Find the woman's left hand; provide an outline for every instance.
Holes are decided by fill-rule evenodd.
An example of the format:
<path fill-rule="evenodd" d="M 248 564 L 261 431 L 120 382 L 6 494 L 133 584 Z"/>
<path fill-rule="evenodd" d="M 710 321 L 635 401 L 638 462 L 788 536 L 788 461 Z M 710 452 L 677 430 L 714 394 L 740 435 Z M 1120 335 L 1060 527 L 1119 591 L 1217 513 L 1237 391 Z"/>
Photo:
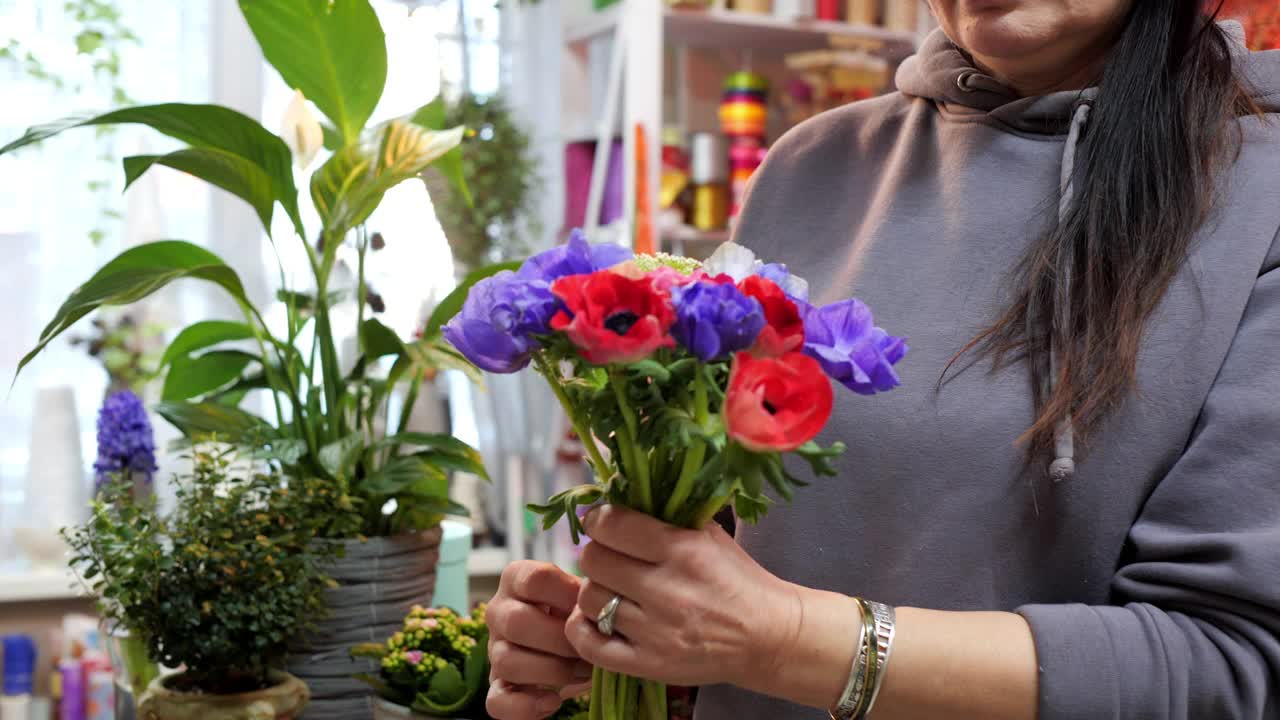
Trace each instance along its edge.
<path fill-rule="evenodd" d="M 800 599 L 796 588 L 763 569 L 714 522 L 702 530 L 681 529 L 622 507 L 602 506 L 590 512 L 583 523 L 591 541 L 583 551 L 579 567 L 587 577 L 564 631 L 582 659 L 609 670 L 685 686 L 725 683 L 753 687 L 756 679 L 774 671 L 799 631 Z M 608 638 L 597 630 L 596 617 L 615 594 L 622 598 L 615 616 L 614 635 Z"/>

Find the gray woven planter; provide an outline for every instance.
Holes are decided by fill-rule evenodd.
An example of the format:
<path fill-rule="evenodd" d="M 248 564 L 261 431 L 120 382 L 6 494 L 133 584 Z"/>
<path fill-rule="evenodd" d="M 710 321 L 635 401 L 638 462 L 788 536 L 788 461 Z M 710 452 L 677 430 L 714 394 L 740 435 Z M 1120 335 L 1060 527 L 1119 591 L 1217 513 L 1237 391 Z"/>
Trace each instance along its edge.
<path fill-rule="evenodd" d="M 306 635 L 294 639 L 290 645 L 289 672 L 306 682 L 311 692 L 311 701 L 301 718 L 305 720 L 367 720 L 373 717 L 375 698 L 371 687 L 351 676 L 360 673 L 377 674 L 379 668 L 374 660 L 349 657 L 351 646 L 363 643 L 384 641 L 403 626 L 403 619 L 413 605 L 429 606 L 433 595 L 441 534 L 439 526 L 428 530 L 389 537 L 341 541 L 347 552 L 329 568 L 329 574 L 341 585 L 325 593 L 330 614 Z"/>

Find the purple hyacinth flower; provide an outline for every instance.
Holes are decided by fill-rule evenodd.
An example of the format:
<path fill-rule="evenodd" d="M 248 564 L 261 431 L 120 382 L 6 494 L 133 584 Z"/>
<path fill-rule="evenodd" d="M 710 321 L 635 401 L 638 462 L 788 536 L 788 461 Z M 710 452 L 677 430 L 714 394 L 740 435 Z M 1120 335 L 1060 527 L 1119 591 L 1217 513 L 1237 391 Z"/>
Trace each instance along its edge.
<path fill-rule="evenodd" d="M 857 393 L 867 395 L 889 390 L 899 385 L 899 378 L 893 366 L 904 357 L 908 350 L 905 339 L 892 336 L 882 329 L 875 326 L 870 308 L 859 300 L 853 298 L 817 308 L 806 303 L 797 303 L 805 328 L 805 342 L 802 351 L 816 359 L 830 377 Z"/>
<path fill-rule="evenodd" d="M 98 450 L 95 464 L 95 488 L 99 491 L 115 477 L 123 477 L 137 484 L 140 480 L 143 486 L 151 485 L 157 467 L 153 430 L 143 403 L 134 393 L 126 390 L 114 393 L 108 397 L 100 409 L 97 420 L 97 438 Z"/>
<path fill-rule="evenodd" d="M 527 259 L 516 273 L 519 280 L 541 280 L 549 283 L 561 277 L 585 274 L 608 268 L 632 258 L 634 254 L 630 249 L 611 243 L 591 245 L 581 230 L 575 229 L 571 233 L 567 243 L 534 255 Z"/>
<path fill-rule="evenodd" d="M 479 282 L 471 289 L 461 311 L 443 327 L 444 338 L 479 368 L 494 373 L 513 373 L 527 366 L 538 347 L 536 336 L 550 332 L 549 322 L 558 305 L 547 282 L 539 280 L 522 281 L 512 271 L 504 271 Z"/>
<path fill-rule="evenodd" d="M 688 285 L 671 288 L 672 302 L 676 312 L 676 320 L 671 330 L 672 336 L 701 361 L 709 363 L 751 346 L 765 324 L 764 313 L 758 301 L 743 294 L 732 284 L 718 284 L 710 282 L 695 282 Z"/>
<path fill-rule="evenodd" d="M 794 300 L 807 302 L 809 298 L 809 289 L 808 282 L 798 276 L 791 274 L 785 264 L 777 263 L 769 263 L 761 266 L 755 274 L 773 282 L 781 288 L 788 297 Z"/>

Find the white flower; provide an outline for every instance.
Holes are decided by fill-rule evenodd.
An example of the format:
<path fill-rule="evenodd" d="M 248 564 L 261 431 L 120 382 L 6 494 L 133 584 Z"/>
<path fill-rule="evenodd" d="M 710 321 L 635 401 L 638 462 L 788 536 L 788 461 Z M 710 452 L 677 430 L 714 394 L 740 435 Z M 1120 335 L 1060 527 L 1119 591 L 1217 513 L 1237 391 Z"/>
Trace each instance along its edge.
<path fill-rule="evenodd" d="M 302 90 L 296 90 L 287 108 L 283 120 L 281 135 L 293 154 L 295 165 L 300 169 L 306 169 L 323 146 L 323 132 L 319 121 L 311 111 Z"/>
<path fill-rule="evenodd" d="M 722 274 L 730 276 L 735 282 L 739 282 L 756 273 L 763 265 L 762 261 L 758 259 L 752 251 L 734 242 L 723 242 L 702 265 L 702 269 L 709 275 L 714 276 Z"/>

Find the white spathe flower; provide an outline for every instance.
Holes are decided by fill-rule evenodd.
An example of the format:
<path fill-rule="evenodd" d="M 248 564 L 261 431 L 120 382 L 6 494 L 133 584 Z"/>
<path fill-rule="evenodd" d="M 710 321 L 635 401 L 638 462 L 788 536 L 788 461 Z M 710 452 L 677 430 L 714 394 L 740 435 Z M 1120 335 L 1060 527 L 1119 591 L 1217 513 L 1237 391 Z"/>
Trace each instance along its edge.
<path fill-rule="evenodd" d="M 306 99 L 301 90 L 296 90 L 284 114 L 281 135 L 293 154 L 294 162 L 298 168 L 304 170 L 309 166 L 323 146 L 323 132 L 319 121 L 311 111 Z"/>
<path fill-rule="evenodd" d="M 735 283 L 757 273 L 763 264 L 752 251 L 745 247 L 731 241 L 722 243 L 702 265 L 702 269 L 708 274 L 712 276 L 723 274 L 730 276 Z"/>

